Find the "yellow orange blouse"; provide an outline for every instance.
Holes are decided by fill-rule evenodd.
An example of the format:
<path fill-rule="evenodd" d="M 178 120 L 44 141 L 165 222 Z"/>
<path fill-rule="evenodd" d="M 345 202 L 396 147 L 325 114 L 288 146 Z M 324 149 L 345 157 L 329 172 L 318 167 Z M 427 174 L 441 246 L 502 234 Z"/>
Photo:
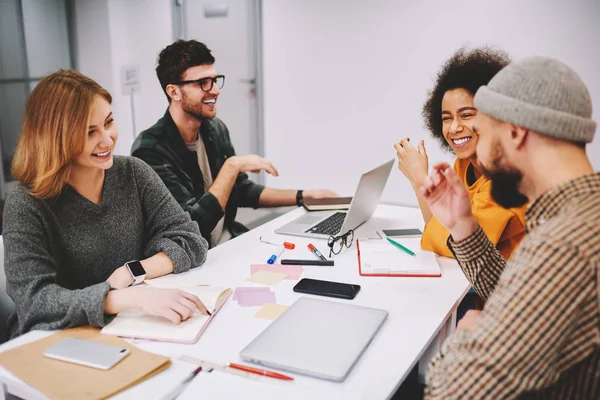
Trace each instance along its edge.
<path fill-rule="evenodd" d="M 491 181 L 482 175 L 473 185 L 469 186 L 467 182 L 467 170 L 470 164 L 468 159 L 463 160 L 457 159 L 454 165 L 454 169 L 467 188 L 471 201 L 473 214 L 488 237 L 504 257 L 508 259 L 525 235 L 525 222 L 524 218 L 526 207 L 506 209 L 495 203 L 491 196 Z M 434 216 L 426 225 L 422 236 L 421 245 L 422 249 L 432 251 L 441 256 L 454 257 L 446 245 L 449 232 Z"/>

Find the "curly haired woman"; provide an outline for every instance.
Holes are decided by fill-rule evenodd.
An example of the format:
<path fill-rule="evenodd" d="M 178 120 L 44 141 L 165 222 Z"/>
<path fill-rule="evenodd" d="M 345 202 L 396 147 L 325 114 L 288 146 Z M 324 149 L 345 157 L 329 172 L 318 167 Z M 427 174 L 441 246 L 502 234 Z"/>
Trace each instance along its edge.
<path fill-rule="evenodd" d="M 445 63 L 438 75 L 434 88 L 429 94 L 422 113 L 425 125 L 434 137 L 441 143 L 442 147 L 454 153 L 457 158 L 453 167 L 468 189 L 472 205 L 473 213 L 489 238 L 505 258 L 509 258 L 525 235 L 525 226 L 524 221 L 525 207 L 510 209 L 505 209 L 493 201 L 491 194 L 491 181 L 483 175 L 478 165 L 476 152 L 477 136 L 473 129 L 475 118 L 478 112 L 473 103 L 474 95 L 479 87 L 487 84 L 495 74 L 511 61 L 504 52 L 484 47 L 468 51 L 460 49 Z M 408 137 L 393 145 L 397 152 L 399 169 L 409 180 L 416 194 L 426 224 L 421 241 L 421 247 L 442 256 L 454 257 L 446 245 L 449 233 L 433 216 L 418 192 L 428 172 L 428 160 L 423 140 L 419 143 L 417 148 L 411 145 Z"/>

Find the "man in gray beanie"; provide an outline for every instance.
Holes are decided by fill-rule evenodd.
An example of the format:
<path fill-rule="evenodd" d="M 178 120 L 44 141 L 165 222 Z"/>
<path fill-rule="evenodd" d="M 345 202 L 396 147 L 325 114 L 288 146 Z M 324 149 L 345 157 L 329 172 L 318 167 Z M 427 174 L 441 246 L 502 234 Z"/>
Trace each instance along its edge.
<path fill-rule="evenodd" d="M 448 339 L 428 369 L 426 399 L 600 399 L 600 174 L 594 172 L 584 147 L 592 141 L 597 125 L 591 118 L 592 110 L 590 95 L 584 84 L 575 72 L 559 61 L 541 57 L 533 57 L 509 65 L 477 91 L 474 101 L 479 111 L 475 125 L 478 136 L 477 155 L 485 174 L 492 179 L 492 196 L 501 206 L 514 207 L 530 202 L 526 217 L 528 234 L 509 261 L 504 260 L 473 217 L 467 191 L 450 166 L 444 163 L 436 165 L 421 191 L 435 217 L 451 232 L 448 245 L 471 283 L 487 303 L 484 311 L 469 311 L 459 323 L 455 334 Z"/>

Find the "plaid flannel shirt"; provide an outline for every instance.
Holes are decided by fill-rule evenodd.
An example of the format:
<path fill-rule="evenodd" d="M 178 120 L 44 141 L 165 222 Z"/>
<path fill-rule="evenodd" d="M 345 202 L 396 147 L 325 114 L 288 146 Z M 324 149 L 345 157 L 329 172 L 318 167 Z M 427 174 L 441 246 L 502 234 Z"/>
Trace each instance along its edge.
<path fill-rule="evenodd" d="M 576 179 L 558 186 L 545 193 L 530 206 L 526 214 L 528 235 L 507 263 L 480 229 L 459 244 L 449 238 L 448 244 L 466 275 L 479 294 L 489 301 L 472 331 L 458 331 L 444 343 L 440 352 L 431 362 L 427 375 L 426 399 L 600 399 L 600 173 Z"/>

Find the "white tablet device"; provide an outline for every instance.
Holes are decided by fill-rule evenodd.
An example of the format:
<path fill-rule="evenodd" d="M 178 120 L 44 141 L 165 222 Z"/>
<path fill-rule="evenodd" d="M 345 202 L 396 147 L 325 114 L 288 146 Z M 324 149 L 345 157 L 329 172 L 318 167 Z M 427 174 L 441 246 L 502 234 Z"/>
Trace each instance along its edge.
<path fill-rule="evenodd" d="M 303 297 L 297 301 L 247 346 L 240 354 L 241 360 L 288 371 L 334 381 L 343 381 L 364 352 L 387 318 L 388 311 L 332 301 Z"/>
<path fill-rule="evenodd" d="M 100 343 L 92 341 L 73 338 L 66 338 L 45 350 L 43 354 L 46 357 L 105 370 L 110 369 L 128 355 L 130 354 L 129 349 Z"/>

